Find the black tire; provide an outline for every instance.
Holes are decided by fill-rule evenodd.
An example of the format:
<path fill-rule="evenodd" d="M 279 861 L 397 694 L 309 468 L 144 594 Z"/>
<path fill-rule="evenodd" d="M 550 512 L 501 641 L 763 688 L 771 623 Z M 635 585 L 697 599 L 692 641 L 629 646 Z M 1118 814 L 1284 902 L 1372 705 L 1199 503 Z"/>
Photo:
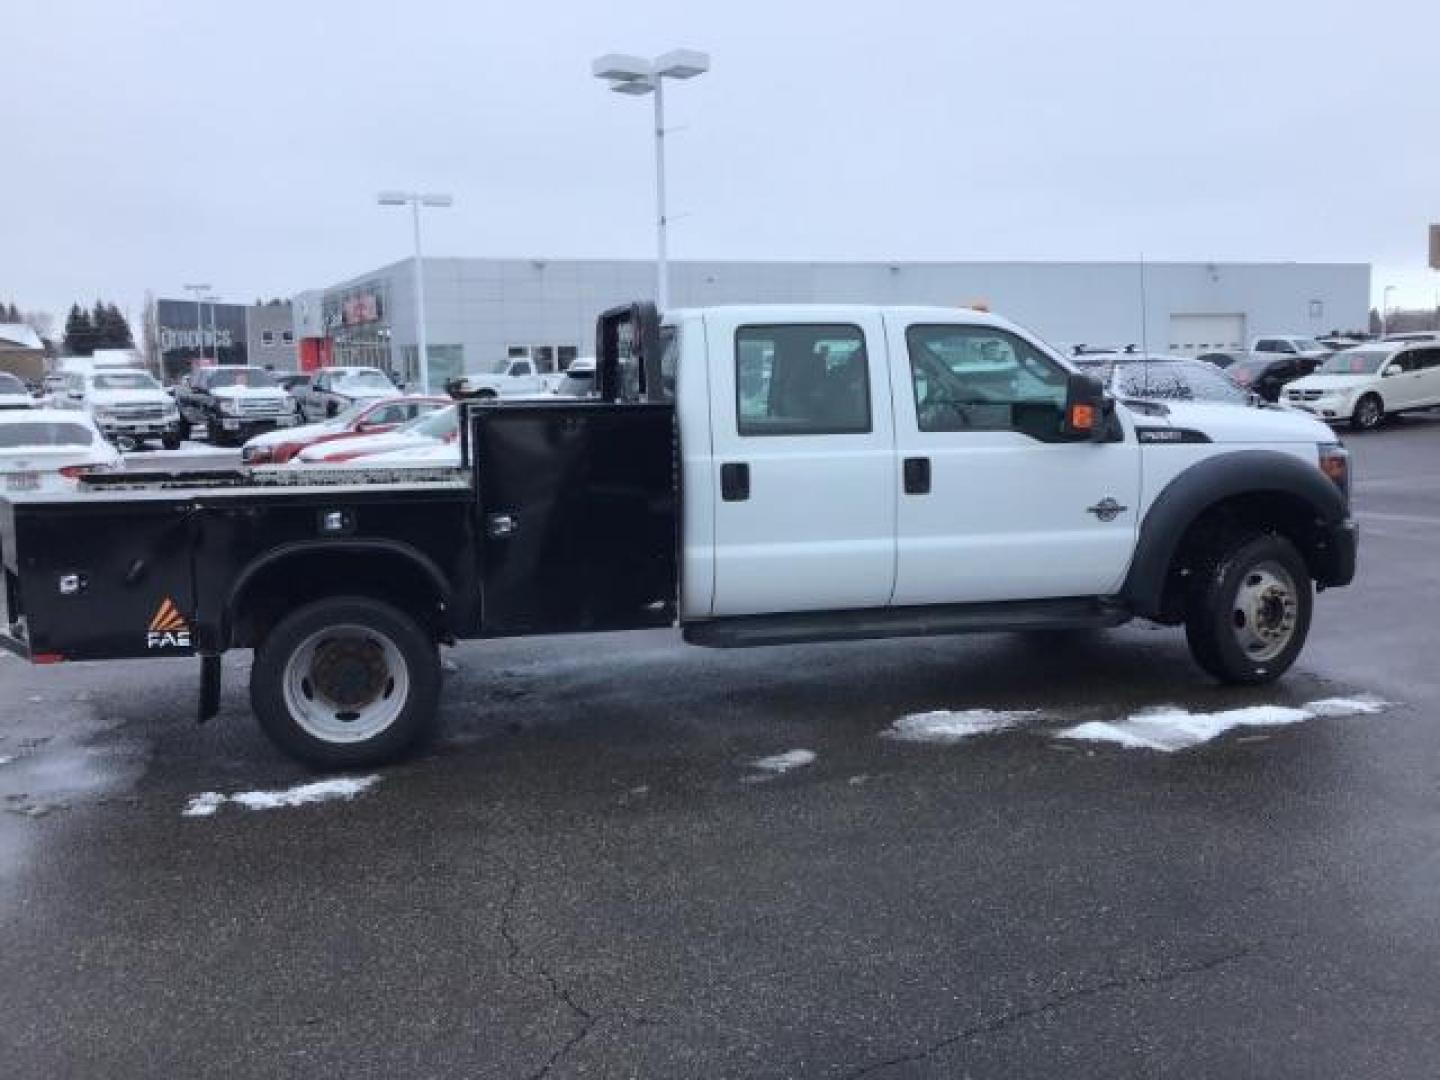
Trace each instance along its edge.
<path fill-rule="evenodd" d="M 181 446 L 182 440 L 181 436 L 178 434 L 167 434 L 163 436 L 161 442 L 164 449 L 168 451 L 178 450 Z"/>
<path fill-rule="evenodd" d="M 328 770 L 375 766 L 399 759 L 422 741 L 432 728 L 438 707 L 441 671 L 436 643 L 413 618 L 387 603 L 363 597 L 338 597 L 312 602 L 292 612 L 274 627 L 256 651 L 250 679 L 251 705 L 263 731 L 285 753 L 316 769 Z M 333 677 L 342 691 L 355 685 L 355 678 L 376 680 L 371 656 L 356 657 L 357 648 L 389 652 L 383 645 L 393 646 L 394 656 L 382 661 L 379 679 L 387 687 L 407 686 L 397 712 L 372 734 L 349 741 L 327 737 L 315 727 L 344 727 L 346 713 L 334 711 L 319 684 L 309 690 L 321 649 L 340 650 Z M 313 707 L 309 722 L 291 712 L 286 687 L 293 680 L 299 684 L 289 692 L 310 697 Z M 357 708 L 395 708 L 388 689 Z M 330 639 L 321 637 L 327 629 L 349 626 L 361 632 Z M 404 664 L 403 680 L 394 666 Z M 306 668 L 306 649 L 311 659 Z"/>
<path fill-rule="evenodd" d="M 1370 431 L 1378 428 L 1385 418 L 1385 411 L 1381 399 L 1375 393 L 1366 393 L 1357 402 L 1351 420 L 1352 428 L 1363 431 Z"/>
<path fill-rule="evenodd" d="M 1295 546 L 1286 538 L 1270 534 L 1251 534 L 1227 544 L 1197 573 L 1186 615 L 1186 636 L 1193 657 L 1204 670 L 1222 682 L 1239 685 L 1258 685 L 1274 681 L 1286 672 L 1298 656 L 1307 638 L 1313 610 L 1313 589 L 1308 567 Z"/>
<path fill-rule="evenodd" d="M 178 423 L 178 435 L 180 440 L 186 440 L 191 438 L 192 434 L 192 428 L 190 422 L 184 418 L 183 413 Z"/>
<path fill-rule="evenodd" d="M 339 410 L 337 402 L 331 401 L 325 405 L 325 415 L 327 419 L 333 419 L 338 413 Z"/>

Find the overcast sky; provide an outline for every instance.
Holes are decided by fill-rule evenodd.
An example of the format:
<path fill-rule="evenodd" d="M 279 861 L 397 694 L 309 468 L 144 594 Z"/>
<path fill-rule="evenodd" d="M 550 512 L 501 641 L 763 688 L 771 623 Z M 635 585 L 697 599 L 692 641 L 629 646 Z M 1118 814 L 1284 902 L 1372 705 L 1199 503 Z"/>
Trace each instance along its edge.
<path fill-rule="evenodd" d="M 668 94 L 674 258 L 1119 259 L 1371 261 L 1376 289 L 1397 282 L 1404 303 L 1435 304 L 1440 275 L 1425 271 L 1425 225 L 1440 218 L 1440 2 L 1285 0 L 855 3 L 846 0 L 685 2 L 187 0 L 6 0 L 0 53 L 0 298 L 61 313 L 72 298 L 112 297 L 137 313 L 146 288 L 167 296 L 196 279 L 239 301 L 331 284 L 409 254 L 409 218 L 374 205 L 378 189 L 403 186 L 453 192 L 457 205 L 428 219 L 427 251 L 447 255 L 648 257 L 653 249 L 653 182 L 648 101 L 610 93 L 589 74 L 591 58 L 606 51 L 657 53 L 680 45 L 711 51 L 714 70 Z"/>

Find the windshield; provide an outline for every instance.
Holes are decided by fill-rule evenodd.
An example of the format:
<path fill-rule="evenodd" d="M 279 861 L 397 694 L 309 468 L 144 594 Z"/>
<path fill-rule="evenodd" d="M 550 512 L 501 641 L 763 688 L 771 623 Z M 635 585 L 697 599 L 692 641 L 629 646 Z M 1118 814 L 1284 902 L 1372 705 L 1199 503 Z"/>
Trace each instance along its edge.
<path fill-rule="evenodd" d="M 269 372 L 259 368 L 238 367 L 233 369 L 216 368 L 211 370 L 205 384 L 211 388 L 232 387 L 274 388 L 276 384 Z"/>
<path fill-rule="evenodd" d="M 26 447 L 88 447 L 94 442 L 94 433 L 85 425 L 73 422 L 25 421 L 24 422 L 0 424 L 0 448 L 7 449 Z"/>
<path fill-rule="evenodd" d="M 23 382 L 15 376 L 8 373 L 0 372 L 0 394 L 24 394 L 28 392 Z"/>
<path fill-rule="evenodd" d="M 439 439 L 447 439 L 453 437 L 458 430 L 458 409 L 452 405 L 420 417 L 403 425 L 395 430 Z"/>
<path fill-rule="evenodd" d="M 1148 400 L 1208 401 L 1245 405 L 1251 402 L 1251 395 L 1213 366 L 1198 362 L 1164 362 L 1126 365 L 1117 369 L 1115 388 L 1118 396 Z"/>
<path fill-rule="evenodd" d="M 161 388 L 152 376 L 143 372 L 122 372 L 119 373 L 98 374 L 93 377 L 93 387 L 98 390 L 157 390 Z"/>
<path fill-rule="evenodd" d="M 341 376 L 336 384 L 337 389 L 370 389 L 393 390 L 394 386 L 384 374 L 378 371 L 371 370 L 367 371 L 359 371 Z"/>
<path fill-rule="evenodd" d="M 1351 374 L 1355 375 L 1374 374 L 1395 354 L 1391 351 L 1370 349 L 1352 349 L 1337 354 L 1327 359 L 1318 369 L 1318 373 L 1333 374 Z"/>
<path fill-rule="evenodd" d="M 1312 339 L 1300 339 L 1295 342 L 1296 347 L 1303 352 L 1312 352 L 1325 351 L 1321 345 L 1316 341 Z"/>

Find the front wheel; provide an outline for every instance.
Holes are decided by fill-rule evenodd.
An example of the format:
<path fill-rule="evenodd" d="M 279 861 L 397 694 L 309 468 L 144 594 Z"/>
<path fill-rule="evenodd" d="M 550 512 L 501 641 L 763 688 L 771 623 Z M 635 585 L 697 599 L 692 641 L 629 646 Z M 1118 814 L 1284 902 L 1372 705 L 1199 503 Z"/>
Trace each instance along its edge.
<path fill-rule="evenodd" d="M 1194 659 L 1207 672 L 1224 683 L 1256 686 L 1277 679 L 1294 663 L 1306 640 L 1313 610 L 1313 593 L 1308 566 L 1293 544 L 1282 536 L 1268 534 L 1245 537 L 1222 550 L 1198 575 L 1186 616 L 1186 635 Z"/>
<path fill-rule="evenodd" d="M 1373 393 L 1364 395 L 1357 403 L 1352 415 L 1351 424 L 1355 429 L 1369 431 L 1379 426 L 1384 417 L 1384 409 L 1383 404 L 1379 397 Z"/>
<path fill-rule="evenodd" d="M 182 442 L 181 436 L 177 433 L 173 434 L 166 434 L 162 436 L 162 446 L 165 450 L 170 451 L 178 450 Z"/>
<path fill-rule="evenodd" d="M 428 733 L 437 711 L 441 675 L 436 645 L 414 619 L 389 604 L 362 597 L 341 597 L 312 602 L 281 620 L 257 650 L 251 674 L 251 704 L 263 730 L 284 752 L 320 770 L 380 765 L 402 756 Z"/>

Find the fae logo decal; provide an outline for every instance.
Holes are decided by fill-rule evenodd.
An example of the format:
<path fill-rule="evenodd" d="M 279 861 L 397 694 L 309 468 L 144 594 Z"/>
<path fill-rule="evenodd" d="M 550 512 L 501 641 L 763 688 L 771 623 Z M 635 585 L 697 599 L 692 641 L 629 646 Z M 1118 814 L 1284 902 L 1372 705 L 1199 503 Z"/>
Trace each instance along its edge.
<path fill-rule="evenodd" d="M 186 621 L 177 609 L 171 599 L 166 598 L 160 605 L 150 623 L 147 635 L 147 647 L 151 649 L 172 647 L 181 648 L 190 648 L 192 644 L 190 630 Z"/>

